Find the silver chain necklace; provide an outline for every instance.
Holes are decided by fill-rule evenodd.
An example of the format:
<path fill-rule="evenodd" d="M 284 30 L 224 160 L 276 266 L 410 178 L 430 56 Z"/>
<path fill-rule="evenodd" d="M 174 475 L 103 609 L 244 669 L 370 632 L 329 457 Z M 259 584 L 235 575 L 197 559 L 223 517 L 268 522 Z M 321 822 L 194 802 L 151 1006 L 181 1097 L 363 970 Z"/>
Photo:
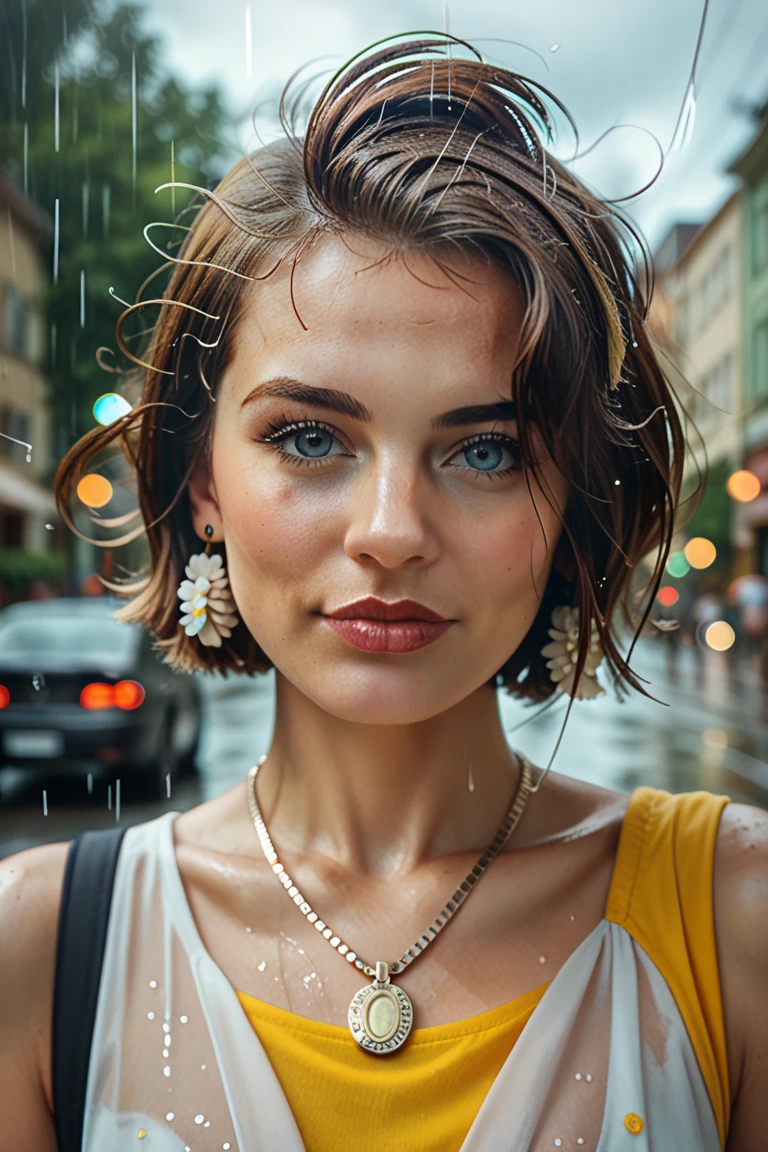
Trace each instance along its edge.
<path fill-rule="evenodd" d="M 412 1002 L 403 989 L 391 983 L 391 977 L 399 974 L 421 955 L 456 913 L 492 861 L 500 852 L 519 823 L 531 792 L 532 770 L 529 762 L 521 753 L 515 753 L 521 765 L 520 781 L 511 805 L 492 842 L 428 928 L 402 956 L 391 964 L 379 960 L 372 966 L 360 958 L 319 918 L 279 861 L 257 802 L 256 781 L 259 768 L 267 759 L 266 754 L 250 770 L 246 781 L 248 802 L 252 819 L 266 858 L 276 876 L 305 917 L 339 954 L 373 980 L 353 997 L 348 1010 L 348 1021 L 352 1036 L 364 1051 L 376 1054 L 387 1054 L 401 1047 L 409 1035 L 413 1020 Z"/>

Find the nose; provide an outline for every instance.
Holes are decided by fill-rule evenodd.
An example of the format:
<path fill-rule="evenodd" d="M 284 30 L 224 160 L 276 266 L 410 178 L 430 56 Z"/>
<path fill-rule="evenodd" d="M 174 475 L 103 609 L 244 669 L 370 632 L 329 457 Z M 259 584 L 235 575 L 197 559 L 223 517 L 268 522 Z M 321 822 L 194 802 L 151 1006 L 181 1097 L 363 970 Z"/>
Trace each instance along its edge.
<path fill-rule="evenodd" d="M 389 466 L 382 465 L 374 472 L 362 478 L 351 497 L 350 516 L 344 543 L 345 553 L 358 562 L 374 562 L 388 569 L 407 565 L 413 567 L 428 567 L 434 563 L 439 553 L 438 538 L 430 519 L 428 506 L 429 496 L 423 479 L 412 473 L 406 475 L 404 462 L 391 461 Z"/>

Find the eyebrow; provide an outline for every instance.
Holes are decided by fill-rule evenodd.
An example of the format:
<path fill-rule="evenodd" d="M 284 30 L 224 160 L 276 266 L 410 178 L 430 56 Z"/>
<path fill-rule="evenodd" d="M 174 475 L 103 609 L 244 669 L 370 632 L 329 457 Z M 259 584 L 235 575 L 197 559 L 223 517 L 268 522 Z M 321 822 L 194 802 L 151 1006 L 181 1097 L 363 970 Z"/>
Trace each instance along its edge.
<path fill-rule="evenodd" d="M 289 377 L 281 376 L 266 381 L 253 388 L 242 402 L 241 408 L 253 401 L 267 397 L 277 397 L 294 400 L 337 412 L 365 423 L 373 422 L 372 412 L 358 400 L 347 393 L 333 389 L 314 387 Z M 516 418 L 516 407 L 512 401 L 499 401 L 494 403 L 469 405 L 450 410 L 432 418 L 430 422 L 430 430 L 434 431 L 492 420 L 512 420 Z"/>

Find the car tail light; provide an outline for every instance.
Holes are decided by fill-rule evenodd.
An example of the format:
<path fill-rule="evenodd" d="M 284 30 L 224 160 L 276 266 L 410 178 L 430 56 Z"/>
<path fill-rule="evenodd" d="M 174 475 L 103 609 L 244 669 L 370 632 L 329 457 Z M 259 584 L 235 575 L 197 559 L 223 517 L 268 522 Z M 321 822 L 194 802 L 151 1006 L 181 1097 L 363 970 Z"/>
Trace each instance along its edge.
<path fill-rule="evenodd" d="M 109 708 L 114 706 L 114 691 L 112 686 L 105 683 L 95 682 L 86 685 L 82 690 L 80 696 L 80 705 L 87 710 L 97 710 Z"/>
<path fill-rule="evenodd" d="M 94 682 L 87 685 L 81 690 L 80 701 L 82 707 L 87 710 L 98 710 L 116 707 L 122 710 L 132 710 L 137 708 L 144 702 L 145 694 L 143 687 L 136 681 L 125 680 L 113 685 L 100 682 Z"/>
<path fill-rule="evenodd" d="M 145 693 L 141 684 L 135 681 L 125 680 L 117 683 L 114 687 L 114 704 L 119 708 L 123 710 L 132 710 L 138 708 L 143 702 L 145 698 Z"/>
<path fill-rule="evenodd" d="M 4 685 L 0 684 L 0 710 L 6 708 L 10 702 L 10 692 Z"/>

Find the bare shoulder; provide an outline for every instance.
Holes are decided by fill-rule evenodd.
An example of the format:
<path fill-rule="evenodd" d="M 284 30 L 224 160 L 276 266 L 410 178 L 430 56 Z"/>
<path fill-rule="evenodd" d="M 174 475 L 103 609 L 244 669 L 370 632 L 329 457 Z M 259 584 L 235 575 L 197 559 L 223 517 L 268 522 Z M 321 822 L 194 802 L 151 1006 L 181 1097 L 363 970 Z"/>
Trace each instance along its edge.
<path fill-rule="evenodd" d="M 0 1080 L 3 1084 L 4 1110 L 4 1136 L 12 1140 L 13 1146 L 34 1148 L 43 1151 L 56 1149 L 51 1117 L 50 1040 L 59 905 L 69 843 L 57 843 L 24 851 L 0 862 L 0 1018 L 4 1022 L 0 1034 Z"/>
<path fill-rule="evenodd" d="M 768 813 L 756 807 L 732 803 L 723 808 L 715 850 L 714 877 L 714 917 L 726 1031 L 731 1095 L 733 1108 L 728 1147 L 743 1152 L 757 1152 L 765 1147 L 765 1133 L 768 1126 L 768 1098 L 765 1087 L 768 1070 Z"/>

